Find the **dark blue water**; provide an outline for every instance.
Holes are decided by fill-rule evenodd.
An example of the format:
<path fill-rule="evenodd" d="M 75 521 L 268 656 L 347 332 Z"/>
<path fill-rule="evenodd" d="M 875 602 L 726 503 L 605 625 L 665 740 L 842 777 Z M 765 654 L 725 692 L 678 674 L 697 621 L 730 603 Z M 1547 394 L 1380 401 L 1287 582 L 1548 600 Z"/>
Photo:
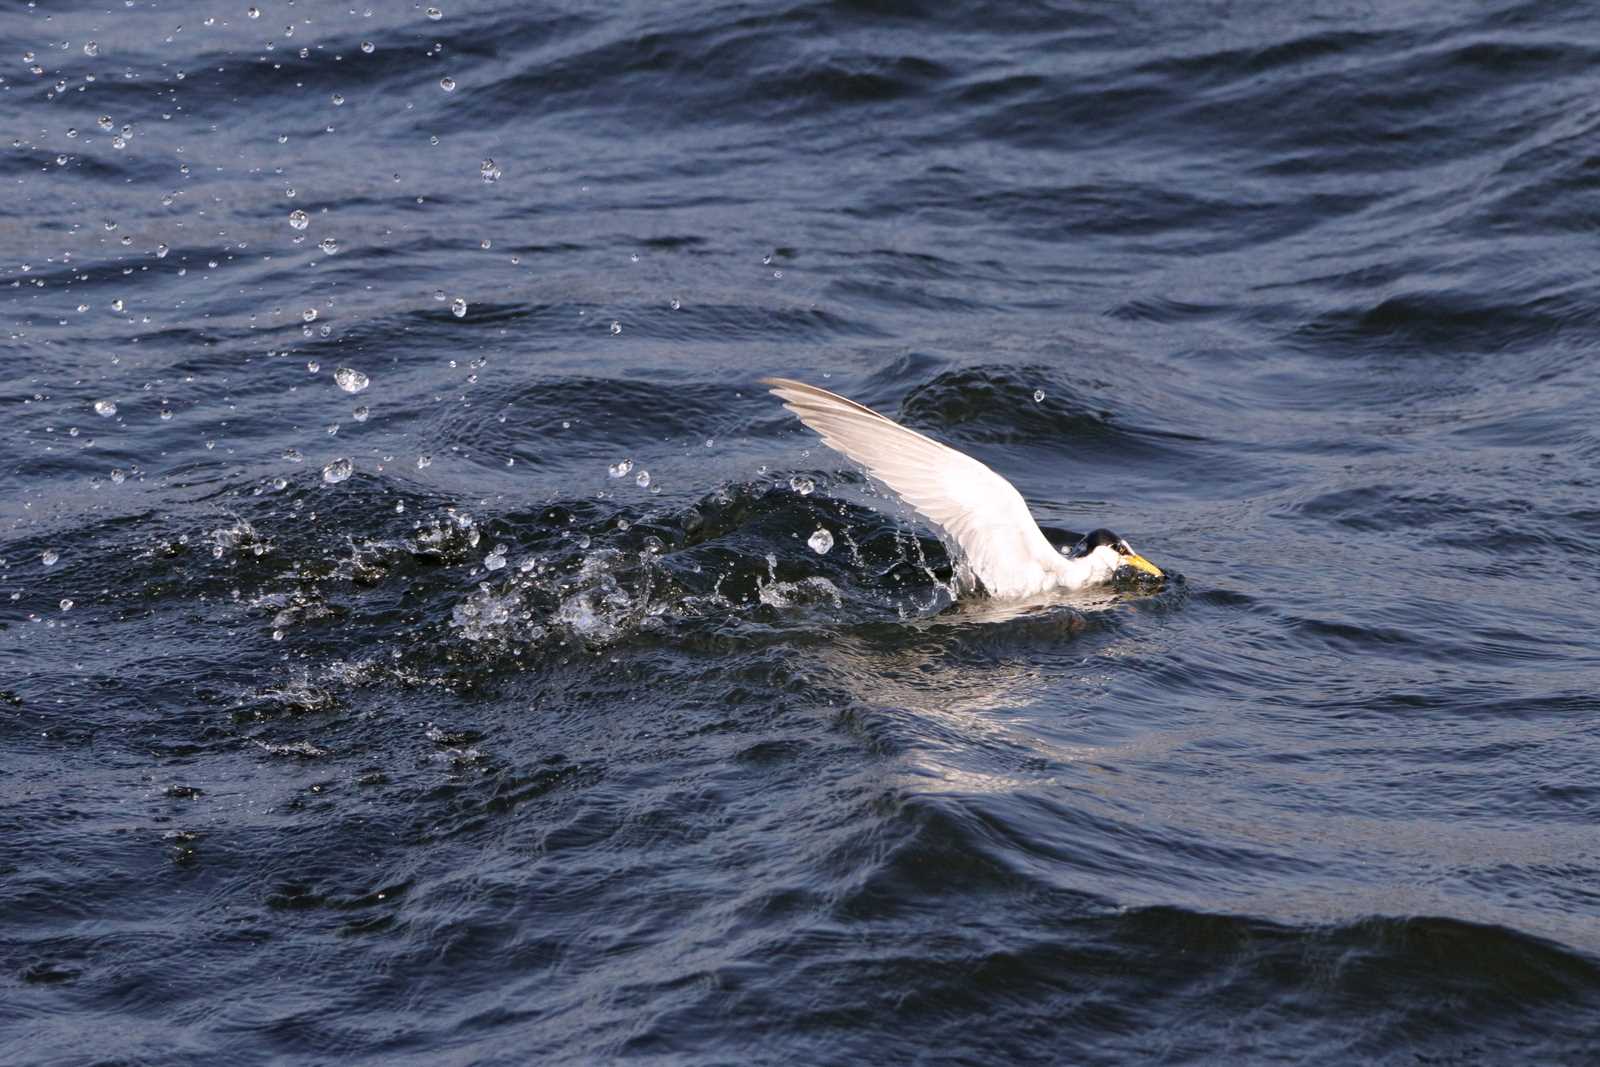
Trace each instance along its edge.
<path fill-rule="evenodd" d="M 591 6 L 440 0 L 442 18 L 413 3 L 38 3 L 0 11 L 0 1045 L 5 1064 L 422 1063 L 1600 1063 L 1600 485 L 1600 11 L 1574 3 L 739 3 Z M 766 373 L 818 381 L 973 453 L 1015 481 L 1045 526 L 1114 529 L 1174 576 L 1163 586 L 1012 608 L 950 600 L 947 550 L 800 427 L 756 383 Z"/>

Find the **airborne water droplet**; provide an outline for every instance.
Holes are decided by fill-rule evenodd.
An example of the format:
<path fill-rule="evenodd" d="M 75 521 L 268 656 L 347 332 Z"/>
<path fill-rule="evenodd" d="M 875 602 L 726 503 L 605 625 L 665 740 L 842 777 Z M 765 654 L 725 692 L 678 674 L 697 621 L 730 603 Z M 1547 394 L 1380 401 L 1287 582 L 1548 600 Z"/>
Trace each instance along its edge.
<path fill-rule="evenodd" d="M 289 214 L 288 219 L 292 228 L 296 230 L 305 230 L 309 224 L 309 219 L 305 211 L 299 209 L 295 209 Z"/>
<path fill-rule="evenodd" d="M 322 475 L 324 482 L 331 484 L 338 484 L 348 479 L 353 473 L 353 464 L 348 458 L 339 458 L 330 463 L 323 468 Z"/>
<path fill-rule="evenodd" d="M 802 496 L 810 495 L 814 491 L 815 487 L 813 480 L 799 475 L 796 475 L 790 478 L 790 486 L 793 491 Z"/>
<path fill-rule="evenodd" d="M 444 76 L 439 83 L 440 87 L 446 92 L 453 92 L 456 88 L 456 81 L 451 76 Z"/>
<path fill-rule="evenodd" d="M 93 408 L 96 413 L 104 417 L 111 417 L 116 415 L 118 409 L 116 403 L 108 399 L 94 401 Z"/>
<path fill-rule="evenodd" d="M 442 19 L 443 15 L 442 11 L 436 7 L 429 7 L 426 11 L 426 15 L 428 19 L 435 21 Z"/>
<path fill-rule="evenodd" d="M 826 554 L 834 545 L 834 538 L 830 531 L 824 528 L 818 528 L 810 537 L 807 542 L 808 546 L 819 555 Z"/>
<path fill-rule="evenodd" d="M 452 314 L 458 318 L 463 318 L 466 316 L 468 309 L 467 301 L 463 298 L 458 297 L 452 302 L 451 307 Z"/>
<path fill-rule="evenodd" d="M 375 50 L 375 45 L 372 41 L 368 40 L 362 42 L 360 47 L 363 53 L 372 54 Z"/>
<path fill-rule="evenodd" d="M 608 473 L 611 478 L 620 479 L 629 473 L 633 468 L 633 461 L 630 459 L 623 459 L 617 463 L 610 465 L 608 469 Z"/>
<path fill-rule="evenodd" d="M 320 249 L 327 255 L 333 255 L 338 253 L 339 247 L 337 240 L 332 237 L 325 237 L 319 244 Z"/>
<path fill-rule="evenodd" d="M 346 392 L 353 394 L 358 393 L 369 387 L 370 379 L 366 374 L 350 367 L 340 367 L 335 370 L 334 378 L 339 387 Z"/>
<path fill-rule="evenodd" d="M 1032 397 L 1035 403 L 1042 403 L 1046 395 L 1042 389 L 1036 389 L 1032 395 Z"/>
<path fill-rule="evenodd" d="M 53 565 L 59 560 L 59 555 L 54 549 L 45 549 L 41 555 L 41 561 L 44 567 L 49 567 Z"/>
<path fill-rule="evenodd" d="M 308 323 L 315 321 L 318 316 L 318 311 L 314 308 L 308 308 L 303 311 L 302 316 L 303 320 Z"/>
<path fill-rule="evenodd" d="M 646 488 L 650 485 L 651 477 L 647 470 L 640 470 L 635 479 L 635 483 L 641 488 Z"/>

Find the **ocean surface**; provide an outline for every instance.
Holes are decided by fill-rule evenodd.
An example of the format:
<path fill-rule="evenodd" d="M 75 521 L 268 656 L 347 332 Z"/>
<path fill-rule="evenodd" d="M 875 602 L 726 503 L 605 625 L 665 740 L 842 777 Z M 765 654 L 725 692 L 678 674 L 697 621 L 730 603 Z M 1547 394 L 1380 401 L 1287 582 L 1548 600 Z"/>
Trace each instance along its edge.
<path fill-rule="evenodd" d="M 1561 2 L 906 2 L 811 0 L 649 4 L 14 0 L 0 10 L 0 1053 L 3 1064 L 1600 1064 L 1600 8 Z M 1014 481 L 1047 528 L 1112 528 L 1170 574 L 1166 582 L 1016 606 L 953 598 L 948 548 L 764 393 L 768 373 L 824 384 L 973 454 Z"/>

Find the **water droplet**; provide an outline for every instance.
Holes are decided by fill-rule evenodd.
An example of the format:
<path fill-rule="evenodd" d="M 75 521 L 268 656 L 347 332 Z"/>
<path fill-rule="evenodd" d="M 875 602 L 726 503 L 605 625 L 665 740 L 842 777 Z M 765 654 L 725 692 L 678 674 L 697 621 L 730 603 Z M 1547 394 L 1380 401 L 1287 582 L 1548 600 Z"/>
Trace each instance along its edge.
<path fill-rule="evenodd" d="M 453 92 L 456 88 L 456 82 L 454 78 L 447 75 L 441 78 L 439 84 L 442 90 L 446 92 Z"/>
<path fill-rule="evenodd" d="M 162 409 L 159 414 L 160 419 L 163 421 L 170 421 L 173 416 L 173 412 L 169 409 Z"/>
<path fill-rule="evenodd" d="M 306 365 L 308 373 L 315 374 L 319 372 L 320 368 L 320 363 L 316 361 L 309 361 Z"/>
<path fill-rule="evenodd" d="M 497 550 L 484 558 L 484 568 L 489 571 L 496 571 L 506 566 L 506 557 Z"/>
<path fill-rule="evenodd" d="M 405 511 L 405 503 L 402 501 L 397 501 L 394 508 L 395 514 L 403 514 Z"/>
<path fill-rule="evenodd" d="M 480 240 L 480 248 L 484 250 L 488 250 L 491 248 L 492 244 L 491 240 L 487 238 Z"/>
<path fill-rule="evenodd" d="M 417 463 L 418 469 L 425 469 L 432 465 L 432 457 L 427 455 L 418 456 Z"/>
<path fill-rule="evenodd" d="M 107 399 L 94 401 L 93 408 L 96 413 L 104 417 L 111 417 L 116 415 L 118 408 L 114 401 Z"/>
<path fill-rule="evenodd" d="M 681 309 L 681 302 L 677 297 L 670 300 L 670 308 L 675 311 Z"/>
<path fill-rule="evenodd" d="M 274 629 L 271 634 L 273 641 L 282 641 L 285 636 L 285 631 L 281 629 Z"/>
<path fill-rule="evenodd" d="M 320 249 L 327 255 L 333 255 L 338 253 L 339 247 L 337 240 L 332 237 L 325 237 L 319 244 Z"/>
<path fill-rule="evenodd" d="M 308 323 L 315 321 L 318 316 L 318 311 L 314 308 L 308 308 L 303 311 L 302 316 L 303 320 Z"/>
<path fill-rule="evenodd" d="M 43 566 L 49 567 L 55 564 L 59 560 L 59 555 L 54 549 L 47 549 L 42 552 L 41 559 Z"/>
<path fill-rule="evenodd" d="M 126 479 L 126 472 L 121 469 L 112 469 L 110 476 L 111 481 L 115 484 L 123 484 Z"/>
<path fill-rule="evenodd" d="M 334 106 L 342 106 L 346 100 L 341 93 L 336 92 L 331 95 L 331 100 Z"/>
<path fill-rule="evenodd" d="M 246 13 L 248 18 L 253 19 L 258 19 L 260 15 L 259 9 L 253 6 L 248 8 Z"/>
<path fill-rule="evenodd" d="M 453 315 L 458 318 L 463 318 L 466 316 L 468 309 L 467 301 L 463 298 L 458 297 L 451 303 L 451 310 Z"/>
<path fill-rule="evenodd" d="M 609 476 L 614 479 L 620 479 L 629 473 L 633 468 L 633 461 L 630 459 L 623 459 L 617 463 L 610 465 L 608 469 Z"/>
<path fill-rule="evenodd" d="M 361 52 L 368 54 L 372 54 L 375 50 L 375 45 L 371 40 L 366 40 L 361 43 Z"/>
<path fill-rule="evenodd" d="M 296 209 L 289 214 L 288 219 L 292 228 L 298 231 L 303 231 L 309 226 L 309 218 L 304 210 Z"/>
<path fill-rule="evenodd" d="M 114 123 L 110 116 L 103 115 L 98 118 L 97 123 L 102 130 L 109 131 L 114 128 Z"/>
<path fill-rule="evenodd" d="M 484 183 L 494 183 L 502 177 L 503 171 L 492 158 L 485 158 L 480 165 L 480 177 Z"/>
<path fill-rule="evenodd" d="M 815 484 L 812 479 L 798 475 L 796 475 L 790 478 L 790 486 L 793 491 L 802 496 L 810 495 L 815 490 Z"/>
<path fill-rule="evenodd" d="M 120 297 L 111 301 L 111 306 L 114 311 L 120 312 L 124 310 L 125 303 Z"/>
<path fill-rule="evenodd" d="M 426 15 L 430 20 L 437 21 L 443 18 L 443 12 L 438 7 L 430 7 L 426 9 Z"/>
<path fill-rule="evenodd" d="M 282 454 L 282 458 L 287 461 L 294 463 L 299 463 L 303 462 L 304 458 L 303 454 L 297 449 L 292 447 L 285 450 Z"/>
<path fill-rule="evenodd" d="M 64 612 L 72 610 L 75 603 L 71 598 L 62 598 L 59 603 L 60 610 Z"/>
<path fill-rule="evenodd" d="M 288 483 L 286 478 L 281 477 L 275 477 L 271 484 L 276 491 L 281 491 L 287 488 Z"/>
<path fill-rule="evenodd" d="M 91 57 L 96 57 L 99 53 L 99 46 L 97 42 L 93 41 L 88 41 L 83 46 L 83 50 L 84 54 Z"/>
<path fill-rule="evenodd" d="M 813 551 L 820 555 L 826 554 L 834 545 L 834 538 L 830 531 L 824 528 L 818 528 L 808 539 L 807 544 Z"/>
<path fill-rule="evenodd" d="M 1042 389 L 1036 389 L 1032 395 L 1032 397 L 1035 403 L 1042 403 L 1046 395 Z"/>
<path fill-rule="evenodd" d="M 323 481 L 328 484 L 338 484 L 348 479 L 353 473 L 353 463 L 348 458 L 339 458 L 325 466 L 322 471 Z"/>
<path fill-rule="evenodd" d="M 339 387 L 346 392 L 353 394 L 358 393 L 368 388 L 370 384 L 370 379 L 366 374 L 350 367 L 340 367 L 335 370 L 334 378 Z"/>
<path fill-rule="evenodd" d="M 363 422 L 367 421 L 370 415 L 370 411 L 368 407 L 364 405 L 356 408 L 352 414 L 354 419 L 358 422 Z"/>
<path fill-rule="evenodd" d="M 646 488 L 650 485 L 651 477 L 648 471 L 641 469 L 638 473 L 635 479 L 635 483 L 641 488 Z"/>
<path fill-rule="evenodd" d="M 619 321 L 613 321 L 610 325 L 610 332 L 614 335 L 618 335 L 624 330 Z"/>
<path fill-rule="evenodd" d="M 170 251 L 169 246 L 163 243 L 157 245 L 156 252 L 157 258 L 165 258 Z"/>

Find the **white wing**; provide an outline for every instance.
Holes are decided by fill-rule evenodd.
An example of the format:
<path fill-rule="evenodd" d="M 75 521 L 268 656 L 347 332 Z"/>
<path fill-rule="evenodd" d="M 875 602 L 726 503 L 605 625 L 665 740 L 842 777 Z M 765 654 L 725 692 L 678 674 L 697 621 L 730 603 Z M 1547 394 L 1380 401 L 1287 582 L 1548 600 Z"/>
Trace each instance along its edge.
<path fill-rule="evenodd" d="M 1007 480 L 976 459 L 903 426 L 870 409 L 831 392 L 791 379 L 771 378 L 762 380 L 802 422 L 820 435 L 825 444 L 865 467 L 869 474 L 892 489 L 904 501 L 955 541 L 971 570 L 993 597 L 1026 597 L 1056 587 L 1069 568 L 1038 527 L 1020 493 Z"/>

